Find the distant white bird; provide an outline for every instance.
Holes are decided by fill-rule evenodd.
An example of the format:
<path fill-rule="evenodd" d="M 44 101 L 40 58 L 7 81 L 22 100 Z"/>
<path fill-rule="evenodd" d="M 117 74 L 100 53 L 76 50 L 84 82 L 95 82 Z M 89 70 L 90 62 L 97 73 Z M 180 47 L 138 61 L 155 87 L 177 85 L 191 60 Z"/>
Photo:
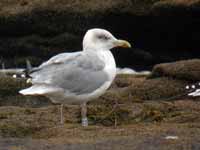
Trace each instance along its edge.
<path fill-rule="evenodd" d="M 25 74 L 21 74 L 21 78 L 25 78 L 27 76 Z"/>
<path fill-rule="evenodd" d="M 168 140 L 176 140 L 180 138 L 177 136 L 166 136 L 165 139 Z"/>
<path fill-rule="evenodd" d="M 17 78 L 17 75 L 15 74 L 11 77 L 16 78 Z"/>
<path fill-rule="evenodd" d="M 188 90 L 189 90 L 188 95 L 189 96 L 194 96 L 192 97 L 200 96 L 200 82 L 192 85 L 188 85 L 185 87 L 187 91 Z"/>
<path fill-rule="evenodd" d="M 185 88 L 185 89 L 189 90 L 190 88 L 188 84 Z"/>
<path fill-rule="evenodd" d="M 192 97 L 200 96 L 200 89 L 196 89 L 196 90 L 188 94 L 188 96 L 194 96 Z"/>
<path fill-rule="evenodd" d="M 130 68 L 117 68 L 117 74 L 126 74 L 139 75 L 149 75 L 152 73 L 149 71 L 142 71 L 138 72 Z"/>
<path fill-rule="evenodd" d="M 83 42 L 83 51 L 79 52 L 58 54 L 42 64 L 38 68 L 34 69 L 30 73 L 31 81 L 33 85 L 29 88 L 20 91 L 21 94 L 26 95 L 43 95 L 49 98 L 56 103 L 61 103 L 61 123 L 63 123 L 63 114 L 62 112 L 63 104 L 75 103 L 76 104 L 81 104 L 82 126 L 88 126 L 87 112 L 87 108 L 86 103 L 104 94 L 111 84 L 114 79 L 116 75 L 116 66 L 114 58 L 110 50 L 115 47 L 131 47 L 130 43 L 124 40 L 119 40 L 114 37 L 111 33 L 103 29 L 92 29 L 88 30 L 84 37 Z"/>

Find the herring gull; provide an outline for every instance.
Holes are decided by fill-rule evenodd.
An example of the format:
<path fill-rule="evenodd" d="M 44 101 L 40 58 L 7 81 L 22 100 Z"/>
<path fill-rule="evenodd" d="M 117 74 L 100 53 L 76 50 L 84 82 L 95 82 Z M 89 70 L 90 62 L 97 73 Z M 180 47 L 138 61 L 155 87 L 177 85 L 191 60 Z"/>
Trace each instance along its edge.
<path fill-rule="evenodd" d="M 89 101 L 99 97 L 108 89 L 114 79 L 116 75 L 116 66 L 114 58 L 110 50 L 115 47 L 131 47 L 130 43 L 124 40 L 119 40 L 114 37 L 111 33 L 103 29 L 94 28 L 87 31 L 83 39 L 83 51 L 70 53 L 62 53 L 55 56 L 51 58 L 47 61 L 43 63 L 38 67 L 33 69 L 30 74 L 32 86 L 18 92 L 24 95 L 43 95 L 49 98 L 53 102 L 61 104 L 61 123 L 63 123 L 63 104 L 80 104 L 81 108 L 82 126 L 88 126 L 87 112 L 87 108 L 86 103 Z"/>

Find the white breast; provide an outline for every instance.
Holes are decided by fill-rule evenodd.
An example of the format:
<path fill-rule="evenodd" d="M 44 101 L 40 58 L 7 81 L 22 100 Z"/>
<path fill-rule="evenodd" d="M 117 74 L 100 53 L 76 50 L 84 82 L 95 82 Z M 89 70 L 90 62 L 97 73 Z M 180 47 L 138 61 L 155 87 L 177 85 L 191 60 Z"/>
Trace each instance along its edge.
<path fill-rule="evenodd" d="M 106 91 L 110 86 L 114 79 L 116 75 L 116 64 L 113 56 L 111 52 L 109 51 L 99 51 L 98 54 L 99 58 L 105 63 L 105 66 L 104 71 L 107 72 L 108 76 L 109 76 L 109 80 L 103 84 L 100 88 L 96 90 L 92 93 L 87 95 L 81 95 L 80 99 L 88 101 L 89 100 L 91 100 L 97 98 L 106 92 Z"/>
<path fill-rule="evenodd" d="M 104 71 L 107 72 L 110 79 L 111 80 L 113 80 L 115 78 L 116 74 L 116 65 L 113 55 L 110 51 L 102 51 L 98 52 L 98 54 L 101 60 L 104 61 L 105 65 Z"/>

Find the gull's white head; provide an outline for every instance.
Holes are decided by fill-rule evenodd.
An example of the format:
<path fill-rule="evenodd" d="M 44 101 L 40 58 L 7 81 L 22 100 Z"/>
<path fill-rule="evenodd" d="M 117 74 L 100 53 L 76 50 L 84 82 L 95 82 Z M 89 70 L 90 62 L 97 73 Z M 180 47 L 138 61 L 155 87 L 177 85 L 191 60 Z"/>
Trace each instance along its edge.
<path fill-rule="evenodd" d="M 119 40 L 114 37 L 111 33 L 103 29 L 102 29 L 94 28 L 96 29 L 91 29 L 87 31 L 84 37 L 83 42 L 83 50 L 109 50 L 115 47 L 131 47 L 130 43 L 124 40 Z"/>

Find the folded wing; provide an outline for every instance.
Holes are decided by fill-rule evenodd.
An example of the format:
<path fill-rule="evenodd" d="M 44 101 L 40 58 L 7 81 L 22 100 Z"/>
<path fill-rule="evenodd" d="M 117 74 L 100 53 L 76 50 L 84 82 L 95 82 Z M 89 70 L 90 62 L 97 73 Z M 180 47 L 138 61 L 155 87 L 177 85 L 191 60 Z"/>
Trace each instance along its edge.
<path fill-rule="evenodd" d="M 94 91 L 100 87 L 107 81 L 109 80 L 107 73 L 104 71 L 105 63 L 101 60 L 99 59 L 95 53 L 88 53 L 79 52 L 75 53 L 65 53 L 57 55 L 53 57 L 48 61 L 44 63 L 34 70 L 32 72 L 30 75 L 32 79 L 33 86 L 40 88 L 45 86 L 50 88 L 46 88 L 46 92 L 51 91 L 52 91 L 52 87 L 56 89 L 55 90 L 60 88 L 64 90 L 65 91 L 78 95 L 90 93 Z M 37 89 L 33 88 L 32 88 L 33 93 Z"/>

